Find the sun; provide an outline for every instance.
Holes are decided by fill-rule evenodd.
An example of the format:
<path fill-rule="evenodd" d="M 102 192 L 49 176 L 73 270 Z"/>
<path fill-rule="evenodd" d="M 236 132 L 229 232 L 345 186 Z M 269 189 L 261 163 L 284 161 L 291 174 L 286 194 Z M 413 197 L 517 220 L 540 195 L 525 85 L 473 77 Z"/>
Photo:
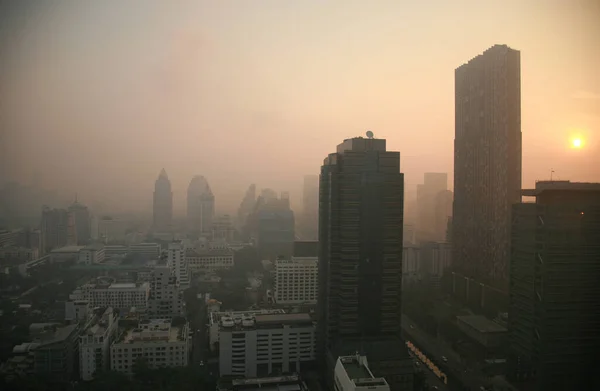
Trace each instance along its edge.
<path fill-rule="evenodd" d="M 572 147 L 578 149 L 582 147 L 583 143 L 581 139 L 580 138 L 576 138 L 572 140 Z"/>

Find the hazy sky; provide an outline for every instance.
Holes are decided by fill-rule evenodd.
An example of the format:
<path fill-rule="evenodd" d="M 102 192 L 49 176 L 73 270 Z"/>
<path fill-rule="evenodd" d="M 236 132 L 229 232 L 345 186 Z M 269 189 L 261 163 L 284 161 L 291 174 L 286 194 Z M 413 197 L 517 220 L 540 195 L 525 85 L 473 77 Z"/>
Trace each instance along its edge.
<path fill-rule="evenodd" d="M 292 192 L 292 202 L 298 205 L 303 174 L 317 173 L 323 159 L 344 138 L 361 135 L 368 129 L 388 141 L 388 149 L 400 150 L 408 191 L 413 191 L 425 171 L 452 171 L 454 127 L 454 69 L 494 44 L 506 44 L 521 51 L 522 80 L 523 182 L 528 187 L 537 179 L 548 178 L 552 167 L 559 179 L 600 181 L 600 49 L 600 2 L 593 0 L 412 1 L 400 0 L 347 0 L 77 1 L 3 1 L 0 10 L 0 149 L 5 174 L 28 183 L 36 171 L 45 185 L 80 193 L 80 199 L 99 199 L 138 208 L 149 208 L 155 179 L 163 166 L 173 183 L 176 210 L 183 210 L 187 185 L 194 175 L 205 175 L 215 193 L 218 211 L 237 207 L 249 183 Z M 573 133 L 581 133 L 587 145 L 579 151 L 567 148 Z"/>

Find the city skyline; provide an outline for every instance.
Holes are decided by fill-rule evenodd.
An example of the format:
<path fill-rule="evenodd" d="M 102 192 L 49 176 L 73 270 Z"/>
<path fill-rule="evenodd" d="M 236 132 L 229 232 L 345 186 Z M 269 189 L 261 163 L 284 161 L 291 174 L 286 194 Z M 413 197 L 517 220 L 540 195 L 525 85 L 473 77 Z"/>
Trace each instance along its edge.
<path fill-rule="evenodd" d="M 435 21 L 435 28 L 415 24 L 425 11 L 419 4 L 410 7 L 384 2 L 372 7 L 354 1 L 339 14 L 334 2 L 319 9 L 317 3 L 308 1 L 293 5 L 263 3 L 234 8 L 200 2 L 166 10 L 159 2 L 146 2 L 147 7 L 122 6 L 117 14 L 103 3 L 47 6 L 9 7 L 2 15 L 13 16 L 1 34 L 11 31 L 23 40 L 0 39 L 2 59 L 4 147 L 1 177 L 29 182 L 34 172 L 44 186 L 54 186 L 88 201 L 96 200 L 140 211 L 150 207 L 152 182 L 162 166 L 172 175 L 175 211 L 183 210 L 188 180 L 199 172 L 209 178 L 220 209 L 235 210 L 249 183 L 290 191 L 292 203 L 302 200 L 302 176 L 317 173 L 321 157 L 336 140 L 364 134 L 367 129 L 388 140 L 390 147 L 400 151 L 409 193 L 414 192 L 423 172 L 447 172 L 452 187 L 453 89 L 452 70 L 495 43 L 506 44 L 522 51 L 523 157 L 523 186 L 532 186 L 536 179 L 548 179 L 553 168 L 555 177 L 588 182 L 600 177 L 597 131 L 600 121 L 597 103 L 600 92 L 593 65 L 598 62 L 593 40 L 598 27 L 591 18 L 598 6 L 567 7 L 560 2 L 498 2 L 474 7 L 443 2 L 424 20 Z M 32 27 L 21 23 L 27 14 L 36 15 L 39 25 Z M 570 149 L 571 141 L 580 132 L 584 148 Z M 246 148 L 247 136 L 260 145 L 277 148 Z M 293 26 L 311 26 L 311 34 L 300 34 Z M 101 33 L 110 20 L 114 34 Z M 420 31 L 418 40 L 405 32 L 412 30 Z M 47 42 L 47 30 L 58 32 Z M 236 69 L 246 69 L 243 81 Z M 480 24 L 494 14 L 494 22 Z"/>

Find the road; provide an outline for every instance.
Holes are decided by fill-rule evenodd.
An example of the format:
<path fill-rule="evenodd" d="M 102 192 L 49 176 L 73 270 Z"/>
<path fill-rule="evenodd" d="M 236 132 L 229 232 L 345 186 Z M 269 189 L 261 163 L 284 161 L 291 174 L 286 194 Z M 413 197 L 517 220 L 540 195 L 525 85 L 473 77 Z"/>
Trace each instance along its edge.
<path fill-rule="evenodd" d="M 479 391 L 482 385 L 487 383 L 486 377 L 468 369 L 459 356 L 450 346 L 436 338 L 419 329 L 412 320 L 403 314 L 402 319 L 402 327 L 405 334 L 405 339 L 410 340 L 423 350 L 436 365 L 450 377 L 457 378 L 467 390 Z M 440 358 L 444 356 L 448 359 L 446 363 Z M 456 387 L 449 387 L 453 389 Z"/>

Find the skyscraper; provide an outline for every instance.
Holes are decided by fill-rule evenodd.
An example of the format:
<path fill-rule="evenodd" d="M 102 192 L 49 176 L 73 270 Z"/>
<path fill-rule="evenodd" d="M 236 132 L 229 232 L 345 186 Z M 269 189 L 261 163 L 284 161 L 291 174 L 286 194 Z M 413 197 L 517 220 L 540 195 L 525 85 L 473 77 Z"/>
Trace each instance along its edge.
<path fill-rule="evenodd" d="M 173 206 L 171 185 L 166 172 L 163 167 L 155 183 L 155 187 L 153 201 L 153 227 L 155 231 L 162 231 L 167 230 L 170 228 L 172 221 Z"/>
<path fill-rule="evenodd" d="M 74 220 L 77 239 L 77 244 L 81 245 L 85 245 L 90 241 L 91 237 L 91 218 L 89 210 L 86 206 L 80 203 L 76 199 L 74 203 L 70 205 L 68 210 L 73 216 Z"/>
<path fill-rule="evenodd" d="M 200 233 L 206 233 L 211 231 L 215 210 L 215 198 L 206 179 L 202 176 L 195 176 L 191 181 L 188 187 L 187 198 L 187 212 L 188 226 L 192 231 Z"/>
<path fill-rule="evenodd" d="M 509 242 L 512 204 L 520 202 L 521 176 L 521 103 L 520 80 L 520 52 L 509 48 L 505 45 L 495 45 L 455 70 L 455 131 L 454 154 L 453 255 L 453 262 L 458 271 L 481 282 L 488 282 L 506 289 L 508 277 Z"/>
<path fill-rule="evenodd" d="M 600 380 L 597 372 L 600 347 L 600 241 L 600 183 L 572 183 L 568 181 L 539 181 L 533 190 L 523 190 L 523 195 L 536 197 L 536 203 L 521 203 L 513 206 L 513 215 L 510 269 L 509 350 L 507 363 L 508 375 L 515 381 L 531 382 L 531 390 L 569 390 L 600 389 Z"/>
<path fill-rule="evenodd" d="M 304 178 L 303 193 L 303 206 L 302 223 L 303 239 L 308 240 L 316 240 L 318 236 L 318 218 L 319 196 L 319 179 L 318 175 L 306 175 Z"/>
<path fill-rule="evenodd" d="M 43 206 L 42 215 L 40 226 L 41 242 L 40 254 L 48 254 L 53 249 L 58 248 L 73 244 L 76 244 L 76 237 L 74 216 L 65 209 L 50 209 L 49 207 Z"/>
<path fill-rule="evenodd" d="M 401 366 L 397 363 L 409 356 L 400 338 L 401 326 L 401 286 L 403 238 L 403 209 L 404 177 L 400 170 L 400 152 L 386 151 L 386 140 L 358 138 L 346 139 L 337 148 L 337 152 L 330 154 L 324 161 L 320 174 L 319 219 L 319 354 L 324 360 L 320 368 L 326 368 L 325 379 L 331 381 L 336 358 L 359 351 L 367 354 L 370 363 L 381 372 L 375 374 L 390 379 L 399 379 L 397 371 Z"/>
<path fill-rule="evenodd" d="M 444 240 L 437 235 L 437 225 L 438 219 L 436 207 L 438 194 L 447 190 L 448 183 L 447 173 L 424 173 L 424 183 L 417 186 L 417 207 L 418 211 L 417 232 L 417 242 L 438 241 Z"/>

